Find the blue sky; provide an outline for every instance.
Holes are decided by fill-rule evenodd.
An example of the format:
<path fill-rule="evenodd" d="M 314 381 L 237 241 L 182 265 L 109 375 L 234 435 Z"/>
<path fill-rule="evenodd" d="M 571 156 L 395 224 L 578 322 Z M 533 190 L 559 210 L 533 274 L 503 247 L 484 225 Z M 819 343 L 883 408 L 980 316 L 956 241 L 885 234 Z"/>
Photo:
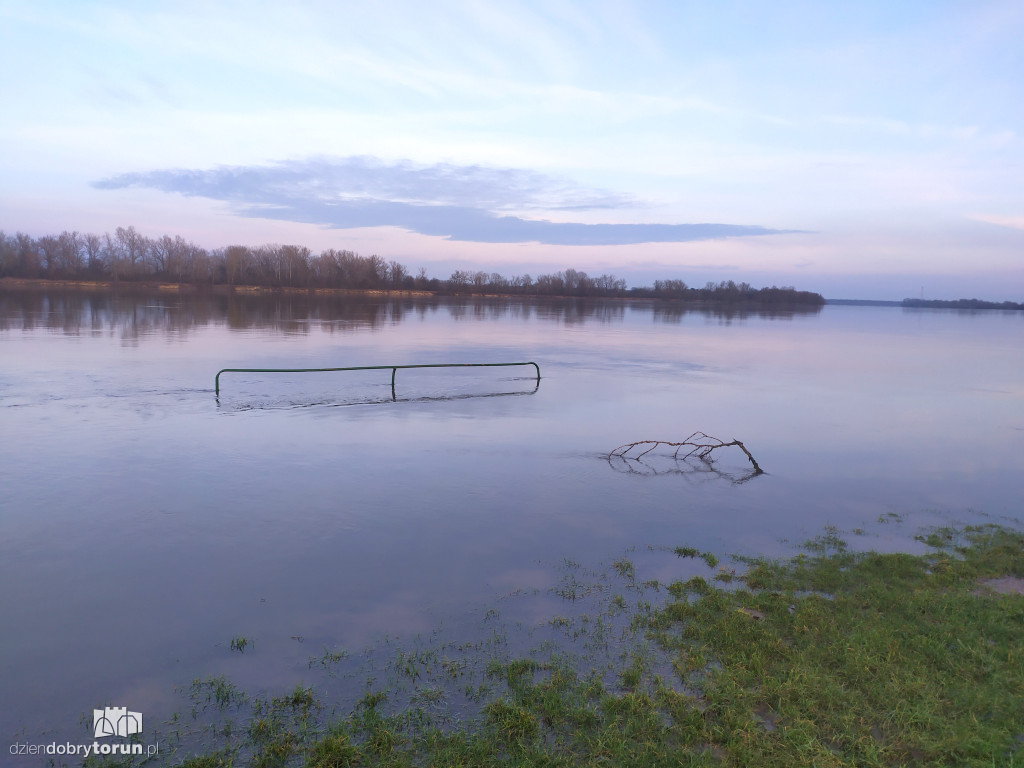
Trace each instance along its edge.
<path fill-rule="evenodd" d="M 275 242 L 380 254 L 444 278 L 455 267 L 532 274 L 569 267 L 617 274 L 638 285 L 660 278 L 790 284 L 840 298 L 962 297 L 1024 300 L 1024 2 L 1009 2 L 434 2 L 0 2 L 0 229 L 39 235 L 69 229 L 98 233 L 131 224 L 147 235 L 179 234 L 208 247 Z"/>

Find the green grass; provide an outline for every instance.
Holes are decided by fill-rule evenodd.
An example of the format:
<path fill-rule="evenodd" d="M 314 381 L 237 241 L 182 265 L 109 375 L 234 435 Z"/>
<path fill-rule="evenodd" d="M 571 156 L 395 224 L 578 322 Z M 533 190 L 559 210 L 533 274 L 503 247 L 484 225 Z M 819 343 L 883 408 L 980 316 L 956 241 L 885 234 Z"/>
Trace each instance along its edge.
<path fill-rule="evenodd" d="M 921 540 L 931 548 L 925 555 L 853 553 L 832 528 L 790 560 L 748 559 L 727 589 L 700 576 L 668 585 L 666 603 L 633 610 L 633 620 L 647 631 L 620 654 L 618 667 L 587 671 L 569 656 L 485 660 L 488 686 L 479 686 L 478 718 L 443 724 L 415 705 L 389 712 L 387 692 L 370 689 L 351 713 L 313 724 L 318 704 L 309 688 L 257 705 L 248 729 L 249 749 L 192 759 L 188 768 L 305 765 L 315 768 L 440 765 L 545 766 L 911 766 L 1024 766 L 1024 595 L 996 595 L 978 587 L 983 578 L 1024 574 L 1024 534 L 992 526 L 934 531 Z M 426 656 L 401 654 L 396 664 L 400 680 L 430 675 Z M 200 689 L 216 703 L 234 700 L 225 682 L 214 678 Z M 419 694 L 419 702 L 437 704 L 444 699 L 434 683 Z M 634 571 L 623 562 L 612 565 L 621 577 L 633 579 Z M 671 660 L 668 666 L 656 663 L 652 648 Z"/>
<path fill-rule="evenodd" d="M 977 528 L 928 539 L 938 549 L 927 556 L 852 554 L 833 531 L 809 544 L 807 553 L 788 561 L 754 560 L 743 579 L 745 588 L 728 592 L 710 590 L 697 580 L 669 587 L 676 598 L 652 619 L 658 639 L 671 649 L 685 674 L 706 672 L 697 697 L 703 709 L 701 738 L 724 749 L 735 764 L 842 765 L 1010 765 L 1010 752 L 1022 746 L 1018 738 L 1024 730 L 1024 597 L 978 595 L 978 579 L 1024 571 L 1023 536 L 995 528 Z M 771 713 L 774 731 L 761 726 L 757 712 Z"/>
<path fill-rule="evenodd" d="M 205 709 L 211 703 L 222 709 L 241 706 L 247 699 L 247 695 L 223 676 L 209 678 L 204 681 L 198 678 L 194 680 L 191 686 L 191 696 L 197 712 L 199 708 Z"/>
<path fill-rule="evenodd" d="M 717 566 L 719 562 L 718 556 L 711 552 L 702 552 L 692 547 L 681 546 L 674 549 L 675 554 L 681 557 L 688 558 L 699 558 L 703 560 L 709 568 L 713 568 Z"/>
<path fill-rule="evenodd" d="M 629 581 L 633 581 L 635 578 L 635 566 L 629 559 L 623 558 L 613 563 L 613 567 L 620 577 Z"/>

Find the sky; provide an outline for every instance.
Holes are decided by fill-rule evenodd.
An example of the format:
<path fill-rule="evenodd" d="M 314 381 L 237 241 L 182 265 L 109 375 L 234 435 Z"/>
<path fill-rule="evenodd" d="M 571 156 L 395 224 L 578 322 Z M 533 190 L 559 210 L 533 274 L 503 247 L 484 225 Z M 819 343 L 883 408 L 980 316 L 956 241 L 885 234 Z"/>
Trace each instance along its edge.
<path fill-rule="evenodd" d="M 656 279 L 791 285 L 833 298 L 961 298 L 1024 301 L 1024 2 L 1017 0 L 666 2 L 342 2 L 188 2 L 0 0 L 0 230 L 40 235 L 70 230 L 100 233 L 131 225 L 147 236 L 179 235 L 206 247 L 282 243 L 374 253 L 445 279 L 455 268 L 535 275 L 571 267 L 648 286 Z"/>

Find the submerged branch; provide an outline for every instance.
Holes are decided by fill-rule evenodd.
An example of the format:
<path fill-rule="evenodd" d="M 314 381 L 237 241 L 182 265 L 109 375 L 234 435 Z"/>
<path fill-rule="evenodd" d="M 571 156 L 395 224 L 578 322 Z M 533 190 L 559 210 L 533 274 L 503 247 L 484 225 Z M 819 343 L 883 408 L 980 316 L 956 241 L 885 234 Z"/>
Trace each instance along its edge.
<path fill-rule="evenodd" d="M 713 461 L 710 457 L 711 452 L 717 449 L 735 446 L 740 448 L 753 466 L 755 475 L 764 473 L 750 452 L 740 440 L 726 442 L 699 431 L 692 434 L 684 440 L 679 442 L 656 440 L 643 440 L 619 446 L 608 454 L 608 458 L 617 457 L 629 460 L 638 460 L 648 453 L 660 447 L 673 448 L 672 457 L 677 460 L 695 457 L 710 463 Z M 633 455 L 627 455 L 635 449 L 643 449 Z"/>

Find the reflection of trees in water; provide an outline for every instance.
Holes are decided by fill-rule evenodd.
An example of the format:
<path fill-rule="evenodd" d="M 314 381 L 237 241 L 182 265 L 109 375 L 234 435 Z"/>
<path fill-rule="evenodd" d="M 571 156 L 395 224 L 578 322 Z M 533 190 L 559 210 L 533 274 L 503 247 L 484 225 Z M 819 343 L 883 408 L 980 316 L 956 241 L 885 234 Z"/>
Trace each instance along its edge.
<path fill-rule="evenodd" d="M 583 324 L 589 321 L 593 321 L 607 324 L 621 322 L 625 315 L 626 306 L 623 302 L 608 301 L 567 300 L 558 302 L 546 302 L 538 305 L 537 313 L 539 318 L 547 320 L 554 320 L 569 325 Z"/>
<path fill-rule="evenodd" d="M 160 334 L 170 337 L 183 336 L 215 321 L 213 309 L 205 303 L 187 303 L 179 298 L 126 296 L 121 294 L 110 294 L 63 292 L 48 293 L 26 292 L 14 292 L 0 295 L 0 330 L 38 330 L 58 331 L 68 335 L 78 335 L 84 333 L 94 336 L 108 335 L 132 342 L 145 335 Z"/>
<path fill-rule="evenodd" d="M 261 329 L 275 330 L 288 334 L 306 334 L 313 328 L 330 333 L 366 328 L 374 328 L 401 322 L 415 307 L 413 303 L 399 300 L 377 300 L 371 299 L 343 300 L 298 296 L 268 297 L 232 297 L 221 297 L 229 328 L 238 330 Z M 431 307 L 423 307 L 425 313 Z"/>
<path fill-rule="evenodd" d="M 441 306 L 447 308 L 451 317 L 457 320 L 469 319 L 476 320 L 528 320 L 533 318 L 570 325 L 579 324 L 589 321 L 605 323 L 623 321 L 626 305 L 620 301 L 582 300 L 578 299 L 506 298 L 467 297 L 441 299 Z"/>
<path fill-rule="evenodd" d="M 261 330 L 300 335 L 309 333 L 312 327 L 330 334 L 397 324 L 411 317 L 422 319 L 429 314 L 446 311 L 453 320 L 494 321 L 525 321 L 533 319 L 567 325 L 622 323 L 627 309 L 651 311 L 656 322 L 677 323 L 688 313 L 714 318 L 722 322 L 750 316 L 775 319 L 784 319 L 820 309 L 798 310 L 709 307 L 696 308 L 657 302 L 630 303 L 610 300 L 465 297 L 456 298 L 292 295 L 228 295 L 218 294 L 146 295 L 130 292 L 14 291 L 0 293 L 0 330 L 28 330 L 43 329 L 68 334 L 110 335 L 129 341 L 146 335 L 183 336 L 209 325 L 226 324 L 230 330 Z"/>
<path fill-rule="evenodd" d="M 259 296 L 247 297 L 216 295 L 145 296 L 116 293 L 38 292 L 27 291 L 0 294 L 0 330 L 50 330 L 68 334 L 111 335 L 128 341 L 147 335 L 183 336 L 208 326 L 225 324 L 232 330 L 274 330 L 286 334 L 307 334 L 312 326 L 331 333 L 401 322 L 410 311 L 418 311 L 421 315 L 438 310 L 437 303 L 371 299 L 351 301 L 284 296 Z"/>
<path fill-rule="evenodd" d="M 678 303 L 652 303 L 647 305 L 652 311 L 656 321 L 667 323 L 679 323 L 687 314 L 717 319 L 720 324 L 728 324 L 737 319 L 741 320 L 750 317 L 769 319 L 788 320 L 798 316 L 815 315 L 821 312 L 822 307 L 796 305 L 792 307 L 777 306 L 756 308 L 732 305 L 710 306 L 695 306 Z"/>

